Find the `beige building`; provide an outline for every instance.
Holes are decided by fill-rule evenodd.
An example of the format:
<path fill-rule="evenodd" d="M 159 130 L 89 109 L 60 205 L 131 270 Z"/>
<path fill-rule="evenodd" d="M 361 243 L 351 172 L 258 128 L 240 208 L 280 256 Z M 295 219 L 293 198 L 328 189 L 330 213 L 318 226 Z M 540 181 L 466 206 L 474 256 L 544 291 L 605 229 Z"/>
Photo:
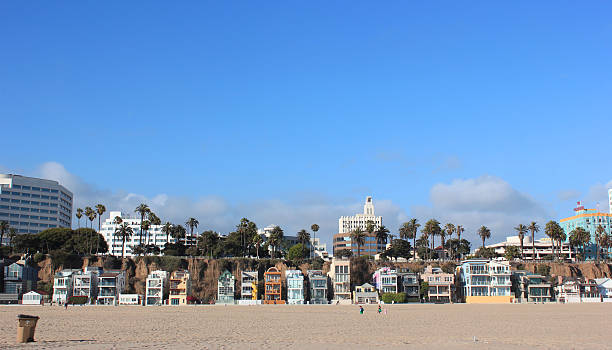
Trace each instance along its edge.
<path fill-rule="evenodd" d="M 424 273 L 421 274 L 421 279 L 429 284 L 428 291 L 428 297 L 430 302 L 440 302 L 447 303 L 455 301 L 454 294 L 455 290 L 454 283 L 455 279 L 453 274 L 444 272 L 439 268 L 435 268 L 430 265 L 426 267 Z"/>
<path fill-rule="evenodd" d="M 169 280 L 169 305 L 187 305 L 187 298 L 190 294 L 191 290 L 191 286 L 190 275 L 188 271 L 183 270 L 179 270 L 172 273 Z"/>
<path fill-rule="evenodd" d="M 332 283 L 334 294 L 333 301 L 340 303 L 351 303 L 350 264 L 350 260 L 346 259 L 333 258 L 328 275 L 330 278 Z"/>

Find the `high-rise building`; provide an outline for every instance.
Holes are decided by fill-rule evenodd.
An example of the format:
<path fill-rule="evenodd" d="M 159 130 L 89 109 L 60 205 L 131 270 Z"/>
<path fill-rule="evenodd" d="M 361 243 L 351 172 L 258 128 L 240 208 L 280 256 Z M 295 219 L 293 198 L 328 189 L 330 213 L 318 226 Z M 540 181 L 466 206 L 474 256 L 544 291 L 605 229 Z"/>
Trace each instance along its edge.
<path fill-rule="evenodd" d="M 354 256 L 361 255 L 375 255 L 384 251 L 386 247 L 383 242 L 377 242 L 375 232 L 382 224 L 382 216 L 375 216 L 373 201 L 371 196 L 368 196 L 365 201 L 363 214 L 359 213 L 353 216 L 342 216 L 339 220 L 339 233 L 333 236 L 333 252 L 336 257 L 339 250 L 351 250 Z M 358 248 L 356 243 L 352 241 L 351 233 L 359 228 L 366 233 L 365 242 Z M 374 232 L 370 233 L 366 231 L 370 221 L 374 226 Z"/>
<path fill-rule="evenodd" d="M 10 227 L 15 228 L 18 233 L 37 233 L 48 228 L 65 227 L 71 227 L 73 197 L 73 193 L 55 181 L 10 174 L 0 174 L 0 220 L 9 222 Z"/>
<path fill-rule="evenodd" d="M 575 215 L 561 219 L 559 222 L 561 226 L 564 230 L 568 240 L 571 233 L 575 228 L 580 227 L 590 233 L 591 240 L 592 244 L 587 245 L 585 253 L 585 259 L 594 259 L 596 256 L 596 248 L 595 239 L 597 236 L 596 231 L 598 226 L 602 226 L 602 227 L 606 233 L 610 234 L 612 229 L 612 214 L 598 211 L 600 209 L 587 209 L 579 201 L 576 208 L 574 208 Z"/>

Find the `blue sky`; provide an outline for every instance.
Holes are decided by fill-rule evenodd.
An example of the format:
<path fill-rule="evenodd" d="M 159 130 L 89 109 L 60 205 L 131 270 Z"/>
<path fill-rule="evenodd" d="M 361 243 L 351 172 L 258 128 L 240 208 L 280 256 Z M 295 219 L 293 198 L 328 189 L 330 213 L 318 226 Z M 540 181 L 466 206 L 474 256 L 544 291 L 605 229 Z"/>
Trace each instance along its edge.
<path fill-rule="evenodd" d="M 494 237 L 505 237 L 519 221 L 559 219 L 570 212 L 576 200 L 583 199 L 590 207 L 599 200 L 607 211 L 605 190 L 612 178 L 609 160 L 612 83 L 610 2 L 516 2 L 505 4 L 488 2 L 384 3 L 354 2 L 196 2 L 175 4 L 149 1 L 129 2 L 1 3 L 0 104 L 2 127 L 0 167 L 5 171 L 58 177 L 76 187 L 77 205 L 99 201 L 132 210 L 130 199 L 155 202 L 170 221 L 198 215 L 203 227 L 226 231 L 242 216 L 252 217 L 260 226 L 277 223 L 291 232 L 318 221 L 327 240 L 337 227 L 337 214 L 353 215 L 366 195 L 373 195 L 392 231 L 406 218 L 434 216 L 469 226 L 468 238 L 474 239 L 478 223 L 493 227 Z"/>

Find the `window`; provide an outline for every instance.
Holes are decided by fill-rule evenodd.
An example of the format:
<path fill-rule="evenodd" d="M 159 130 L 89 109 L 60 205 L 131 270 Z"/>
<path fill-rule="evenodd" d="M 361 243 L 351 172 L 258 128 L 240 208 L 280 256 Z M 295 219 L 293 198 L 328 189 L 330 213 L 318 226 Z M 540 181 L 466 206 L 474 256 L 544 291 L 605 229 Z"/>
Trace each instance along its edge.
<path fill-rule="evenodd" d="M 31 190 L 31 187 L 29 186 L 22 186 L 22 189 L 25 190 Z"/>
<path fill-rule="evenodd" d="M 38 187 L 32 187 L 32 190 L 35 191 L 40 191 L 40 188 Z"/>

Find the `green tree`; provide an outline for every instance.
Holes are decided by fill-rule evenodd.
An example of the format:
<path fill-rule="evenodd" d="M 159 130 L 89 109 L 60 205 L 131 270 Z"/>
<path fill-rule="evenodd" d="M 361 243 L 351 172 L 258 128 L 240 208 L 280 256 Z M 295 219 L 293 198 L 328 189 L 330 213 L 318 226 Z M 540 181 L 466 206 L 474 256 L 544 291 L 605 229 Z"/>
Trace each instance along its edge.
<path fill-rule="evenodd" d="M 287 259 L 293 261 L 300 260 L 305 258 L 305 248 L 303 244 L 302 243 L 298 243 L 298 244 L 292 246 L 289 250 L 287 254 Z"/>
<path fill-rule="evenodd" d="M 435 249 L 435 237 L 436 235 L 440 235 L 442 230 L 440 226 L 440 223 L 435 219 L 430 219 L 430 220 L 426 222 L 425 226 L 423 227 L 422 232 L 428 236 L 426 237 L 431 237 L 431 251 L 432 253 Z"/>
<path fill-rule="evenodd" d="M 10 227 L 9 223 L 7 221 L 3 220 L 4 221 L 0 221 L 0 247 L 2 247 L 3 239 L 4 239 L 4 235 L 9 231 Z"/>
<path fill-rule="evenodd" d="M 316 239 L 316 234 L 320 228 L 318 224 L 313 224 L 311 225 L 311 229 L 313 232 L 313 240 Z M 314 249 L 315 249 L 314 245 L 312 246 L 313 252 L 312 256 L 314 257 Z"/>
<path fill-rule="evenodd" d="M 461 232 L 462 234 L 465 230 L 463 226 L 461 225 L 457 225 L 456 231 L 457 235 L 457 239 L 460 240 L 461 240 Z"/>
<path fill-rule="evenodd" d="M 76 211 L 75 217 L 76 216 L 78 220 L 78 228 L 80 228 L 80 220 L 82 217 L 84 213 L 83 209 L 79 208 L 77 208 Z"/>
<path fill-rule="evenodd" d="M 539 232 L 540 228 L 538 224 L 534 221 L 532 221 L 528 227 L 528 229 L 531 233 L 532 243 L 532 260 L 535 261 L 536 259 L 535 240 L 535 233 L 538 232 Z"/>
<path fill-rule="evenodd" d="M 498 254 L 496 253 L 494 248 L 490 248 L 482 247 L 475 251 L 475 257 L 479 258 L 490 259 L 497 257 L 498 257 Z"/>
<path fill-rule="evenodd" d="M 382 225 L 376 230 L 375 235 L 377 242 L 377 251 L 378 249 L 378 245 L 386 245 L 387 240 L 390 232 L 384 225 Z"/>
<path fill-rule="evenodd" d="M 447 249 L 457 256 L 453 256 L 454 259 L 459 258 L 470 253 L 471 248 L 471 244 L 467 240 L 463 239 L 459 239 L 458 238 L 454 239 L 451 239 L 447 241 Z"/>
<path fill-rule="evenodd" d="M 348 249 L 341 249 L 336 252 L 336 255 L 341 258 L 343 257 L 350 258 L 352 255 L 352 250 Z"/>
<path fill-rule="evenodd" d="M 175 240 L 175 241 L 178 245 L 179 243 L 184 245 L 185 247 L 185 244 L 181 243 L 181 239 L 186 241 L 186 229 L 181 225 L 174 225 L 172 228 L 171 235 Z"/>
<path fill-rule="evenodd" d="M 259 249 L 260 247 L 263 243 L 263 237 L 262 239 L 261 235 L 258 234 L 254 236 L 253 237 L 253 244 L 255 245 L 256 249 L 257 259 L 259 259 L 260 258 L 259 253 Z"/>
<path fill-rule="evenodd" d="M 366 223 L 366 230 L 365 230 L 368 234 L 372 235 L 374 232 L 376 228 L 375 222 L 371 220 L 367 220 Z"/>
<path fill-rule="evenodd" d="M 297 234 L 298 241 L 302 244 L 302 248 L 305 250 L 310 239 L 310 235 L 305 229 L 301 229 Z M 304 257 L 306 255 L 305 251 L 303 253 Z"/>
<path fill-rule="evenodd" d="M 122 240 L 122 251 L 121 258 L 123 259 L 124 257 L 126 240 L 132 239 L 131 238 L 133 234 L 133 229 L 126 223 L 121 223 L 115 230 L 114 235 Z"/>
<path fill-rule="evenodd" d="M 583 252 L 582 256 L 584 260 L 586 252 L 586 245 L 590 240 L 590 235 L 585 229 L 581 227 L 577 227 L 570 232 L 569 239 L 570 247 L 578 248 L 579 247 L 583 248 Z M 578 256 L 577 249 L 575 249 L 575 255 L 577 260 Z M 585 241 L 586 238 L 586 243 Z"/>
<path fill-rule="evenodd" d="M 86 217 L 90 220 L 90 228 L 94 229 L 93 228 L 93 222 L 97 216 L 97 213 L 90 207 L 86 207 L 85 209 L 85 213 Z M 94 238 L 93 232 L 90 238 L 89 249 L 89 253 L 90 255 L 93 250 L 93 236 Z"/>
<path fill-rule="evenodd" d="M 147 204 L 141 203 L 135 208 L 134 212 L 140 215 L 141 219 L 141 225 L 144 220 L 145 220 L 145 216 L 151 211 Z M 139 237 L 139 243 L 143 245 L 143 230 L 141 226 Z"/>
<path fill-rule="evenodd" d="M 273 249 L 273 254 L 274 254 L 273 258 L 277 256 L 276 255 L 284 239 L 284 232 L 279 226 L 275 226 L 271 231 L 270 233 L 269 242 Z"/>
<path fill-rule="evenodd" d="M 193 233 L 194 229 L 198 227 L 199 223 L 200 222 L 196 219 L 192 217 L 187 220 L 185 224 L 190 230 L 190 237 L 193 237 Z M 184 243 L 187 245 L 187 242 Z"/>
<path fill-rule="evenodd" d="M 416 241 L 418 230 L 420 226 L 416 218 L 411 218 L 408 222 L 404 223 L 400 229 L 400 238 L 403 234 L 404 239 L 413 239 L 413 259 L 417 260 L 416 259 Z"/>
<path fill-rule="evenodd" d="M 357 244 L 357 248 L 358 252 L 357 256 L 361 256 L 361 248 L 365 243 L 366 233 L 359 228 L 361 227 L 357 227 L 351 234 L 351 240 L 355 243 Z"/>
<path fill-rule="evenodd" d="M 456 229 L 455 225 L 451 223 L 447 223 L 441 231 L 440 235 L 442 243 L 443 253 L 443 257 L 441 258 L 445 259 L 446 258 L 445 247 L 445 240 L 447 236 L 451 238 Z"/>
<path fill-rule="evenodd" d="M 484 250 L 485 246 L 485 240 L 490 238 L 491 236 L 491 234 L 490 229 L 485 226 L 481 226 L 478 231 L 478 235 L 481 237 L 482 241 L 482 247 Z"/>
<path fill-rule="evenodd" d="M 161 231 L 166 235 L 167 241 L 166 239 L 166 243 L 169 243 L 169 238 L 171 235 L 173 231 L 173 225 L 169 222 L 167 222 L 162 226 Z"/>
<path fill-rule="evenodd" d="M 508 260 L 510 261 L 520 256 L 522 256 L 521 255 L 518 248 L 515 246 L 507 246 L 505 249 L 504 257 Z"/>
<path fill-rule="evenodd" d="M 98 233 L 101 233 L 101 219 L 102 215 L 106 212 L 106 209 L 104 205 L 102 204 L 97 204 L 95 207 L 99 222 L 98 223 Z M 97 242 L 96 247 L 96 254 L 99 254 L 99 245 Z"/>
<path fill-rule="evenodd" d="M 555 256 L 555 242 L 559 241 L 562 237 L 563 234 L 564 236 L 564 232 L 561 226 L 555 221 L 550 221 L 546 224 L 545 229 L 545 233 L 551 240 L 553 251 L 553 256 Z"/>
<path fill-rule="evenodd" d="M 522 224 L 519 224 L 518 226 L 514 228 L 517 231 L 518 237 L 520 241 L 520 250 L 521 260 L 524 260 L 524 239 L 525 235 L 528 231 L 528 227 Z"/>
<path fill-rule="evenodd" d="M 11 253 L 13 253 L 15 248 L 15 239 L 17 236 L 17 230 L 14 228 L 9 228 L 8 235 L 11 249 Z"/>
<path fill-rule="evenodd" d="M 600 258 L 600 251 L 602 239 L 601 235 L 602 236 L 605 232 L 605 231 L 602 225 L 600 223 L 596 228 L 595 233 L 595 237 L 596 257 L 596 261 L 599 262 Z"/>
<path fill-rule="evenodd" d="M 411 255 L 411 247 L 409 242 L 403 239 L 395 239 L 390 245 L 390 246 L 383 254 L 387 257 L 391 257 L 396 259 L 396 261 L 398 257 L 409 259 Z"/>

